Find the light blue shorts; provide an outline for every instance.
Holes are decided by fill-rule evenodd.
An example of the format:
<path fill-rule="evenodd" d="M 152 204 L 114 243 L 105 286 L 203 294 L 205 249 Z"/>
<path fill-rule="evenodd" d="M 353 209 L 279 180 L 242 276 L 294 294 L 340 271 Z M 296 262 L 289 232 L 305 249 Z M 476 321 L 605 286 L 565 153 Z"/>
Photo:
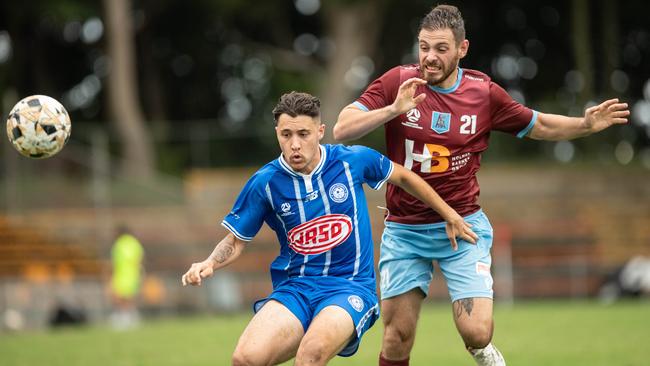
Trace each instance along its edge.
<path fill-rule="evenodd" d="M 382 238 L 379 266 L 381 299 L 387 299 L 407 292 L 417 287 L 427 296 L 434 270 L 432 261 L 436 260 L 446 281 L 452 302 L 459 299 L 477 297 L 493 298 L 493 280 L 490 273 L 491 261 L 490 251 L 493 239 L 493 229 L 484 212 L 480 210 L 464 218 L 479 238 L 475 245 L 458 238 L 458 250 L 454 251 L 446 234 L 444 222 L 432 224 L 416 225 L 408 225 L 391 222 L 387 222 Z"/>
<path fill-rule="evenodd" d="M 307 276 L 290 278 L 276 287 L 269 297 L 257 301 L 254 305 L 255 313 L 267 302 L 272 299 L 278 301 L 286 307 L 301 321 L 305 333 L 315 316 L 323 309 L 328 306 L 337 306 L 343 308 L 351 317 L 356 330 L 356 336 L 337 354 L 344 357 L 352 356 L 358 349 L 362 336 L 375 322 L 379 317 L 380 312 L 375 287 L 375 282 L 373 278 L 365 284 L 341 278 L 330 276 Z"/>

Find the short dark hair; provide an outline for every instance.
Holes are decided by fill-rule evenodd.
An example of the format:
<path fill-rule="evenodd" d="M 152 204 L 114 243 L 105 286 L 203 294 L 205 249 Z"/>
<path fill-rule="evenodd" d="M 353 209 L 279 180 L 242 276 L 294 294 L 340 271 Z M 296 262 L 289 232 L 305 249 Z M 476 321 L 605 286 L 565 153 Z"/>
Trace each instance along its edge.
<path fill-rule="evenodd" d="M 451 29 L 457 44 L 464 40 L 466 36 L 464 22 L 461 12 L 456 6 L 443 4 L 435 7 L 422 19 L 419 31 L 424 29 L 429 30 Z"/>
<path fill-rule="evenodd" d="M 292 117 L 296 117 L 301 115 L 305 115 L 314 118 L 320 117 L 320 100 L 316 97 L 310 94 L 301 92 L 291 91 L 291 92 L 283 94 L 274 108 L 272 112 L 273 113 L 276 124 L 281 114 L 287 114 Z"/>

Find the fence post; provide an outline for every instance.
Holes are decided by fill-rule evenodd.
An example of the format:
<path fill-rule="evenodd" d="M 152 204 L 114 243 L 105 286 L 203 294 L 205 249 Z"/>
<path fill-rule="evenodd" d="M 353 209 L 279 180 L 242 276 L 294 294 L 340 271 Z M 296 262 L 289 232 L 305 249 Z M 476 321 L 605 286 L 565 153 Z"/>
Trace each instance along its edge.
<path fill-rule="evenodd" d="M 91 138 L 91 152 L 92 188 L 93 206 L 95 211 L 97 236 L 97 242 L 101 244 L 101 248 L 106 248 L 111 244 L 113 229 L 113 225 L 111 212 L 110 183 L 110 160 L 108 140 L 106 133 L 99 129 L 93 131 Z"/>
<path fill-rule="evenodd" d="M 494 268 L 495 290 L 499 292 L 495 294 L 495 299 L 501 304 L 508 306 L 512 306 L 514 302 L 514 284 L 513 273 L 512 248 L 512 233 L 510 229 L 507 225 L 500 225 L 495 229 L 493 257 Z"/>

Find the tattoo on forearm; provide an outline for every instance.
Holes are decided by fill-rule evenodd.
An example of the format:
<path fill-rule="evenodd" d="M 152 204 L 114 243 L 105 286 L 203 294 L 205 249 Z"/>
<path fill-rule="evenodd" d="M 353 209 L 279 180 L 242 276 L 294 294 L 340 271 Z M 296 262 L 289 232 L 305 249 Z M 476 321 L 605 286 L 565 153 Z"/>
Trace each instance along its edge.
<path fill-rule="evenodd" d="M 462 310 L 464 309 L 468 316 L 471 316 L 471 313 L 473 309 L 473 298 L 465 298 L 467 299 L 462 299 L 455 302 L 454 305 L 455 305 L 456 317 L 459 318 L 462 314 Z"/>
<path fill-rule="evenodd" d="M 233 255 L 234 251 L 233 245 L 230 243 L 223 243 L 218 246 L 217 247 L 212 255 L 212 258 L 219 264 L 223 263 L 226 261 Z"/>

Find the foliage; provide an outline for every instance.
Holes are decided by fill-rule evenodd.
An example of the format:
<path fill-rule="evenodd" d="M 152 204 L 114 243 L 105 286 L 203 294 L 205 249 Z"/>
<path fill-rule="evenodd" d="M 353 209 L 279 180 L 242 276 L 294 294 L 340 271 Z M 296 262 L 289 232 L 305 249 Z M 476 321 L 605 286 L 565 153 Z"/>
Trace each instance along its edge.
<path fill-rule="evenodd" d="M 240 141 L 227 137 L 254 133 L 269 128 L 270 110 L 281 93 L 297 89 L 320 93 L 322 81 L 342 83 L 327 79 L 328 29 L 325 24 L 333 7 L 343 12 L 349 1 L 320 2 L 321 7 L 315 14 L 301 14 L 294 1 L 202 0 L 189 3 L 177 0 L 132 0 L 137 45 L 140 100 L 152 131 L 162 143 L 158 146 L 159 160 L 170 156 L 166 143 L 179 139 L 191 120 L 210 121 L 219 134 L 210 137 L 213 144 L 234 148 Z M 105 105 L 105 86 L 110 77 L 110 60 L 106 58 L 105 37 L 92 41 L 83 41 L 82 29 L 90 19 L 104 19 L 100 1 L 60 0 L 36 0 L 28 3 L 4 2 L 0 5 L 0 30 L 11 37 L 11 56 L 0 64 L 0 94 L 3 100 L 2 113 L 23 96 L 37 93 L 50 95 L 67 103 L 75 125 L 112 119 Z M 459 6 L 465 16 L 470 52 L 460 65 L 485 72 L 532 108 L 553 113 L 580 115 L 584 107 L 579 98 L 579 81 L 575 82 L 575 51 L 571 42 L 572 17 L 570 1 L 538 1 L 495 3 L 478 1 L 450 2 Z M 645 18 L 646 2 L 635 0 L 612 4 L 605 2 L 590 3 L 590 46 L 595 80 L 593 94 L 597 100 L 619 95 L 632 105 L 643 100 L 644 87 L 650 88 L 650 32 Z M 382 9 L 376 21 L 380 29 L 376 45 L 368 56 L 373 62 L 370 80 L 397 64 L 414 61 L 413 48 L 418 21 L 433 6 L 430 1 L 381 0 L 372 4 Z M 609 154 L 622 140 L 639 150 L 650 144 L 645 125 L 638 117 L 633 124 L 605 133 L 603 137 L 577 140 L 575 146 L 586 158 Z M 274 157 L 277 152 L 267 132 L 260 132 L 252 144 L 263 147 L 254 163 L 260 164 Z M 554 143 L 534 143 L 516 147 L 517 156 L 552 156 Z M 314 52 L 307 54 L 298 50 L 294 43 L 299 35 L 312 34 L 319 43 Z M 534 64 L 534 72 L 524 75 L 507 75 L 513 61 Z M 161 162 L 161 167 L 177 173 L 190 166 L 187 158 Z M 72 100 L 90 86 L 100 86 L 83 100 Z M 371 136 L 361 141 L 381 148 L 383 138 Z M 226 154 L 211 165 L 230 165 L 232 157 Z M 496 139 L 495 144 L 514 144 L 513 139 Z M 507 159 L 510 155 L 495 154 L 495 158 Z M 182 155 L 188 155 L 189 141 Z M 73 133 L 73 139 L 84 137 Z"/>

